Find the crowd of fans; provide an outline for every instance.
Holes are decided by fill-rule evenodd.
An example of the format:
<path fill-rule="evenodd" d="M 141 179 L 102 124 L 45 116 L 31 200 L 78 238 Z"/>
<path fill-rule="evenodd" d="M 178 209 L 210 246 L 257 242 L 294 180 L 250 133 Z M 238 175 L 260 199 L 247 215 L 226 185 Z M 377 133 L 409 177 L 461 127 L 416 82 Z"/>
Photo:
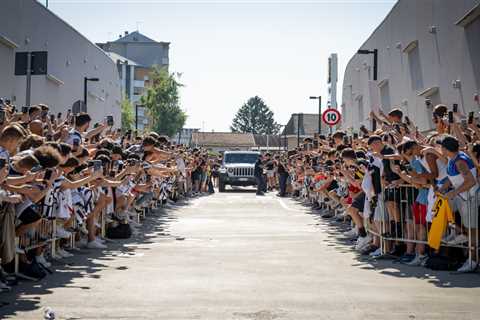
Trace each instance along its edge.
<path fill-rule="evenodd" d="M 372 130 L 362 126 L 359 132 L 338 131 L 328 136 L 318 135 L 311 139 L 307 137 L 297 149 L 284 153 L 263 155 L 259 162 L 264 171 L 260 190 L 256 194 L 261 195 L 278 183 L 279 197 L 292 196 L 302 201 L 325 219 L 332 219 L 348 223 L 353 228 L 344 234 L 361 254 L 374 258 L 383 257 L 392 257 L 403 263 L 413 266 L 426 266 L 435 269 L 454 269 L 464 273 L 474 271 L 478 265 L 478 222 L 479 210 L 477 193 L 478 187 L 478 169 L 480 158 L 480 129 L 473 111 L 466 116 L 459 113 L 455 104 L 451 110 L 445 105 L 437 105 L 432 110 L 432 120 L 435 130 L 422 134 L 415 125 L 399 108 L 395 108 L 387 114 L 371 112 Z M 269 174 L 272 163 L 275 168 L 277 179 L 272 181 Z"/>
<path fill-rule="evenodd" d="M 70 257 L 77 248 L 98 249 L 107 249 L 106 238 L 128 238 L 138 223 L 138 216 L 153 206 L 175 202 L 184 197 L 193 197 L 213 192 L 213 169 L 218 159 L 208 154 L 205 150 L 188 148 L 172 143 L 165 137 L 153 132 L 140 136 L 131 131 L 124 132 L 114 128 L 113 118 L 109 116 L 101 123 L 95 123 L 90 130 L 92 120 L 88 113 L 71 114 L 70 109 L 66 115 L 51 113 L 48 106 L 40 104 L 18 109 L 8 101 L 0 100 L 0 291 L 9 290 L 10 286 L 15 284 L 18 276 L 36 279 L 42 278 L 51 272 L 51 260 Z"/>

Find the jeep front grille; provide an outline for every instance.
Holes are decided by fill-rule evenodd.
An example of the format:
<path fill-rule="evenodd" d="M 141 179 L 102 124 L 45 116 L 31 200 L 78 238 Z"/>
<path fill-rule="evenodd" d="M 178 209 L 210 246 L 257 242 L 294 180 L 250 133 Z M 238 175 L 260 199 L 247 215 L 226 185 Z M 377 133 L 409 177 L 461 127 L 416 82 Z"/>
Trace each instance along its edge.
<path fill-rule="evenodd" d="M 254 174 L 254 169 L 252 168 L 234 168 L 233 175 L 234 176 L 244 176 L 242 177 L 249 176 L 253 176 Z"/>

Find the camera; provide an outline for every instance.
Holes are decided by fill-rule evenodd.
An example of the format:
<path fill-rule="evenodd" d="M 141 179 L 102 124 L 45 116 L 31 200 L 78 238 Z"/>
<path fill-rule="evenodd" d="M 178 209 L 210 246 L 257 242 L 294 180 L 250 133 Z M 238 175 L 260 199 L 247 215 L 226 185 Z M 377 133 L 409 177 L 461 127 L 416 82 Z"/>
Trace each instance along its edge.
<path fill-rule="evenodd" d="M 106 117 L 106 121 L 108 126 L 110 126 L 110 127 L 114 125 L 114 121 L 113 116 L 110 115 Z"/>

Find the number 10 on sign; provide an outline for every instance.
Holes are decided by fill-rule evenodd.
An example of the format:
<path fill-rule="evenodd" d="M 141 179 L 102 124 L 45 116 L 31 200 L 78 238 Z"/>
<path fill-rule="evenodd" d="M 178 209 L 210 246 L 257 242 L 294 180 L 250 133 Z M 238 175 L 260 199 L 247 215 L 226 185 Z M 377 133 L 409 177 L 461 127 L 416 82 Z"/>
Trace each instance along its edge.
<path fill-rule="evenodd" d="M 341 118 L 341 115 L 338 110 L 330 108 L 330 109 L 325 110 L 322 115 L 322 119 L 324 123 L 330 126 L 333 126 L 340 122 Z"/>

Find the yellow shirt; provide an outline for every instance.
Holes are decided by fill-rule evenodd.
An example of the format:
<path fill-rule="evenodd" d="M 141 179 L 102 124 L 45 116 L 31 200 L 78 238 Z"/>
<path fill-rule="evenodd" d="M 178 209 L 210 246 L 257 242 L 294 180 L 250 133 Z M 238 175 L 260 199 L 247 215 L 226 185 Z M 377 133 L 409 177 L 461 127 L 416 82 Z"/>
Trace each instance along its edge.
<path fill-rule="evenodd" d="M 433 216 L 431 227 L 428 236 L 428 243 L 430 247 L 436 250 L 440 248 L 441 239 L 447 228 L 449 222 L 452 223 L 454 222 L 454 218 L 450 207 L 448 201 L 448 199 L 438 195 L 432 210 Z"/>

